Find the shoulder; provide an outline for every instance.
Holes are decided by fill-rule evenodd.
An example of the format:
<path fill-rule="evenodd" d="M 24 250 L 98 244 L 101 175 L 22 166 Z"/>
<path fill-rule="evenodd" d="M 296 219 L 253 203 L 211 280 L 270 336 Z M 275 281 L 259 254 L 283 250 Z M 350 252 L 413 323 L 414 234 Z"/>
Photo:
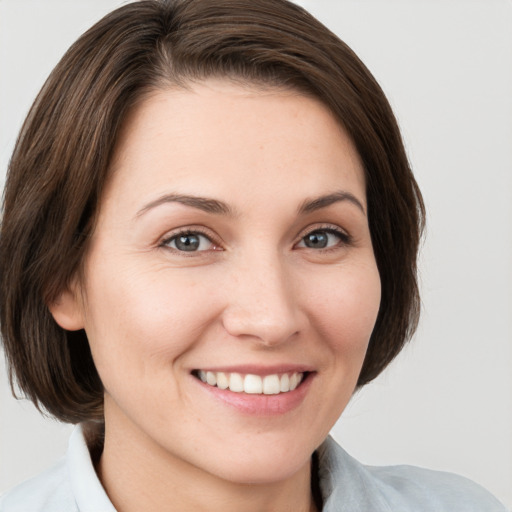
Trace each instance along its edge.
<path fill-rule="evenodd" d="M 402 465 L 403 466 L 379 467 L 367 467 L 367 471 L 381 492 L 385 495 L 391 506 L 398 504 L 408 506 L 414 506 L 417 511 L 425 511 L 435 510 L 441 512 L 507 512 L 503 505 L 483 487 L 468 479 L 452 473 L 430 470 L 422 468 Z"/>
<path fill-rule="evenodd" d="M 63 458 L 57 465 L 37 476 L 19 485 L 7 493 L 0 497 L 0 512 L 75 512 L 78 510 L 71 490 L 67 470 L 66 463 Z"/>
<path fill-rule="evenodd" d="M 463 477 L 454 474 L 403 465 L 399 466 L 377 467 L 363 465 L 346 453 L 331 437 L 318 449 L 320 486 L 326 506 L 323 510 L 335 512 L 355 511 L 360 512 L 369 510 L 381 512 L 408 512 L 412 510 L 416 512 L 508 512 L 502 504 L 481 486 Z M 342 502 L 350 504 L 345 506 Z"/>
<path fill-rule="evenodd" d="M 0 497 L 0 512 L 83 512 L 87 511 L 116 512 L 97 476 L 82 428 L 79 424 L 71 435 L 66 456 L 57 465 L 38 476 L 20 485 L 2 497 Z"/>

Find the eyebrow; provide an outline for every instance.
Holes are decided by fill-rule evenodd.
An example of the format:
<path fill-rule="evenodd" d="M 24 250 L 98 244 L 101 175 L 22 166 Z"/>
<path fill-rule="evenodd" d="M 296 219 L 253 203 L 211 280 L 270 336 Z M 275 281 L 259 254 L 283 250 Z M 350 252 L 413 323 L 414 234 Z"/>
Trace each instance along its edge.
<path fill-rule="evenodd" d="M 228 204 L 218 200 L 190 195 L 174 194 L 166 194 L 147 204 L 135 215 L 139 217 L 149 210 L 164 204 L 175 202 L 201 210 L 208 213 L 223 215 L 234 216 L 235 212 Z"/>
<path fill-rule="evenodd" d="M 140 210 L 136 213 L 136 218 L 141 216 L 148 211 L 161 205 L 175 202 L 201 210 L 207 213 L 230 216 L 236 216 L 236 211 L 231 208 L 227 203 L 216 199 L 201 197 L 192 195 L 174 194 L 166 194 L 147 204 Z M 298 207 L 298 214 L 301 215 L 307 214 L 329 206 L 337 202 L 348 201 L 356 206 L 366 215 L 365 209 L 360 201 L 351 193 L 344 191 L 339 191 L 311 199 L 306 200 Z"/>
<path fill-rule="evenodd" d="M 343 201 L 347 201 L 358 207 L 365 216 L 366 214 L 365 209 L 363 205 L 354 195 L 349 192 L 341 190 L 330 194 L 325 195 L 312 199 L 305 200 L 298 209 L 298 214 L 304 214 L 311 213 L 320 209 L 325 208 L 335 203 Z"/>

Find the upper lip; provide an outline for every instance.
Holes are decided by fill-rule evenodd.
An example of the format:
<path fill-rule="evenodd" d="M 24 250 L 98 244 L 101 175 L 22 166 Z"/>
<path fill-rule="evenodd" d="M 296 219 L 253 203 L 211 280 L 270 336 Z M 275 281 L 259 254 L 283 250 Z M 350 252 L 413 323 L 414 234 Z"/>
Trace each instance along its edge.
<path fill-rule="evenodd" d="M 272 365 L 271 366 L 265 365 L 246 364 L 240 365 L 216 366 L 207 366 L 195 368 L 194 370 L 198 370 L 229 373 L 249 374 L 263 376 L 276 374 L 313 372 L 314 368 L 310 365 L 300 364 L 288 364 L 284 364 Z"/>

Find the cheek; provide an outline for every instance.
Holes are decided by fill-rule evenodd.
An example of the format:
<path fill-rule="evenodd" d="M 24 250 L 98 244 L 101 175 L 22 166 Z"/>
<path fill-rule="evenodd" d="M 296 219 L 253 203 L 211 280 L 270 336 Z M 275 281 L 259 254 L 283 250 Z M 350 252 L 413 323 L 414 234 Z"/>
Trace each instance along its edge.
<path fill-rule="evenodd" d="M 180 356 L 192 347 L 206 327 L 216 316 L 216 305 L 205 284 L 186 276 L 171 272 L 147 271 L 141 272 L 132 267 L 119 269 L 115 273 L 113 268 L 96 272 L 93 279 L 88 283 L 87 298 L 86 330 L 98 371 L 107 378 L 115 373 L 131 374 L 131 378 L 148 375 L 160 368 L 167 368 L 179 361 Z"/>
<path fill-rule="evenodd" d="M 325 276 L 322 287 L 317 287 L 317 292 L 309 294 L 312 313 L 311 317 L 315 319 L 317 329 L 321 331 L 329 342 L 332 350 L 345 356 L 351 355 L 363 358 L 379 311 L 381 295 L 381 288 L 380 277 L 375 263 L 372 261 L 367 264 L 354 266 L 348 272 L 334 272 L 329 276 Z"/>

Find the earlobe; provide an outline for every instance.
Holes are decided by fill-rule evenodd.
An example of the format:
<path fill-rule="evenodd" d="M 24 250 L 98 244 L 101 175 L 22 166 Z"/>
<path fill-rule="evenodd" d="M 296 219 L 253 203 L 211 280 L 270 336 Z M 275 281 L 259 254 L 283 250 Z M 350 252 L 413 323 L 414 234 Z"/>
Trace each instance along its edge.
<path fill-rule="evenodd" d="M 82 329 L 84 328 L 83 313 L 81 302 L 76 296 L 76 294 L 69 290 L 65 290 L 59 294 L 59 295 L 52 303 L 48 305 L 51 314 L 58 325 L 66 330 L 72 331 Z"/>

